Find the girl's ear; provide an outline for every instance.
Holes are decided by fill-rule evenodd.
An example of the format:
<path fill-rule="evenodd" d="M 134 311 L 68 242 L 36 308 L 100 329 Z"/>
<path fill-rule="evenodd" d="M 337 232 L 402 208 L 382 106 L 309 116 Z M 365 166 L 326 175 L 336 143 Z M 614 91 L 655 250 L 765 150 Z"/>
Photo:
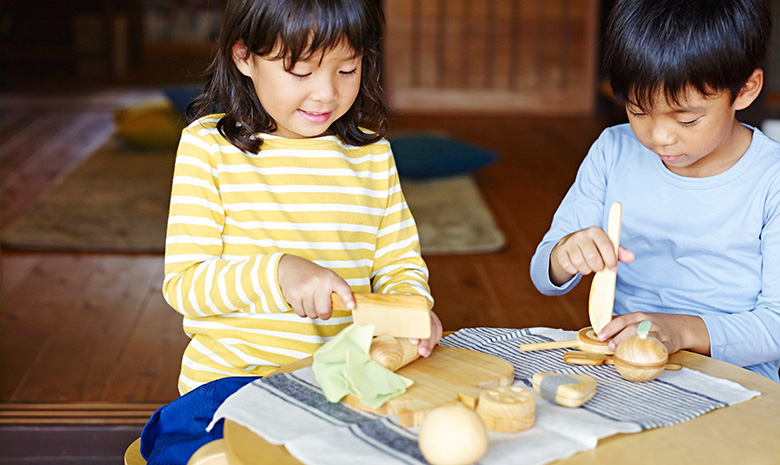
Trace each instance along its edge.
<path fill-rule="evenodd" d="M 232 58 L 234 63 L 240 72 L 246 76 L 251 78 L 252 70 L 252 64 L 250 60 L 250 53 L 243 40 L 237 40 L 232 47 Z"/>
<path fill-rule="evenodd" d="M 762 90 L 764 78 L 764 71 L 760 68 L 757 67 L 745 83 L 734 101 L 734 106 L 736 110 L 741 110 L 747 108 L 758 96 Z"/>

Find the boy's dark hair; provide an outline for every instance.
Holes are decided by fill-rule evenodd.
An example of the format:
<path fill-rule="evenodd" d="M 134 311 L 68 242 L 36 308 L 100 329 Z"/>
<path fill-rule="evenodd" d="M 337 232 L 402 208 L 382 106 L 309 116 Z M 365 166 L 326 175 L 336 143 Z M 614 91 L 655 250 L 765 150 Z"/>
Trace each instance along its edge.
<path fill-rule="evenodd" d="M 258 153 L 263 139 L 253 137 L 256 133 L 276 131 L 276 124 L 258 100 L 252 81 L 240 72 L 233 62 L 232 47 L 238 41 L 243 41 L 250 52 L 263 56 L 271 54 L 277 45 L 281 45 L 280 55 L 268 58 L 285 60 L 286 69 L 292 69 L 297 61 L 307 59 L 317 52 L 328 50 L 343 43 L 354 49 L 356 55 L 362 55 L 362 73 L 359 94 L 348 112 L 333 123 L 329 130 L 348 144 L 361 146 L 380 140 L 387 131 L 387 108 L 380 82 L 380 45 L 384 23 L 384 17 L 377 0 L 229 0 L 222 23 L 215 56 L 207 72 L 207 81 L 204 92 L 187 107 L 188 121 L 216 112 L 226 113 L 216 125 L 225 138 L 239 148 L 252 153 Z M 363 132 L 361 126 L 374 132 Z"/>
<path fill-rule="evenodd" d="M 678 104 L 690 86 L 706 96 L 724 90 L 730 92 L 733 101 L 754 70 L 760 67 L 767 54 L 771 31 L 771 17 L 763 0 L 618 0 L 610 15 L 605 38 L 605 69 L 616 98 L 623 102 L 630 102 L 645 111 L 652 107 L 654 97 L 660 90 L 670 104 Z"/>

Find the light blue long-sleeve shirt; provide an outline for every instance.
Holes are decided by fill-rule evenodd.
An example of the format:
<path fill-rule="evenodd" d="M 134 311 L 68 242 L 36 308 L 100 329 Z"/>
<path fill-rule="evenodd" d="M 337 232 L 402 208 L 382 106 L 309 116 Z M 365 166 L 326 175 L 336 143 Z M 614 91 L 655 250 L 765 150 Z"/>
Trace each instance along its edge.
<path fill-rule="evenodd" d="M 635 253 L 635 262 L 619 264 L 614 312 L 619 315 L 639 311 L 699 315 L 709 331 L 711 356 L 749 369 L 777 381 L 780 364 L 780 144 L 753 127 L 752 143 L 742 158 L 730 169 L 713 177 L 693 178 L 676 175 L 665 167 L 659 157 L 641 145 L 627 124 L 606 129 L 590 149 L 579 170 L 575 181 L 554 215 L 551 227 L 537 248 L 531 263 L 531 278 L 541 293 L 548 295 L 564 295 L 580 281 L 580 274 L 561 286 L 554 285 L 548 276 L 551 249 L 565 235 L 595 225 L 606 230 L 609 207 L 616 200 L 623 205 L 620 245 Z"/>

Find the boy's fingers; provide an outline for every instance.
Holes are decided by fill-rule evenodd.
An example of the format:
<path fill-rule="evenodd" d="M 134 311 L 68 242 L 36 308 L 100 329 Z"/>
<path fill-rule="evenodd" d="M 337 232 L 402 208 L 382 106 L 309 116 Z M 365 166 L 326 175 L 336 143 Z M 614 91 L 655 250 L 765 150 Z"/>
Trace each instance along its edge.
<path fill-rule="evenodd" d="M 621 246 L 619 249 L 619 252 L 618 257 L 619 261 L 624 263 L 628 263 L 632 262 L 635 258 L 635 257 L 634 253 L 626 249 Z"/>

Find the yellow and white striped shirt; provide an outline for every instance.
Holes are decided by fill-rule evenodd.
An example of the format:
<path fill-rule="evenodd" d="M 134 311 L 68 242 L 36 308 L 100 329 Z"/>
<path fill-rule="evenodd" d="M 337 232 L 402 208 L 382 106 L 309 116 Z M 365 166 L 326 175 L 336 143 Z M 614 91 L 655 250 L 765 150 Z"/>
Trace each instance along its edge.
<path fill-rule="evenodd" d="M 285 253 L 297 255 L 336 272 L 357 292 L 420 294 L 432 300 L 427 282 L 428 271 L 420 253 L 416 226 L 402 194 L 390 145 L 386 140 L 362 147 L 349 146 L 333 135 L 306 139 L 290 139 L 262 134 L 263 146 L 258 154 L 245 153 L 228 142 L 215 127 L 221 115 L 210 115 L 191 123 L 183 132 L 176 159 L 167 232 L 163 292 L 168 303 L 184 316 L 184 331 L 192 338 L 184 354 L 178 388 L 182 394 L 212 380 L 228 376 L 266 375 L 277 367 L 309 355 L 351 323 L 350 312 L 336 312 L 326 321 L 297 317 L 283 296 L 277 280 L 277 263 Z"/>

